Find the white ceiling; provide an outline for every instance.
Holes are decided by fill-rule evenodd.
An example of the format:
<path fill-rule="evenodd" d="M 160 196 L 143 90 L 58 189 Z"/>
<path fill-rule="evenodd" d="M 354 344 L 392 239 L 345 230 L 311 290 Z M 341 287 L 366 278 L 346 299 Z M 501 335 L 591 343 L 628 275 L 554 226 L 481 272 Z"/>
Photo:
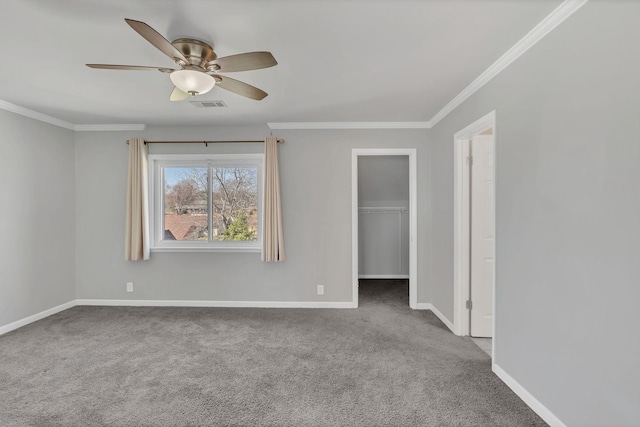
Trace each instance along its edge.
<path fill-rule="evenodd" d="M 139 123 L 160 125 L 259 124 L 278 122 L 422 122 L 429 119 L 560 4 L 561 0 L 240 0 L 3 0 L 0 4 L 0 34 L 5 46 L 5 61 L 0 70 L 0 99 L 75 124 Z M 267 91 L 270 95 L 262 101 L 250 100 L 216 87 L 198 100 L 224 100 L 228 108 L 197 109 L 187 102 L 169 102 L 172 86 L 168 75 L 157 72 L 96 70 L 87 68 L 84 63 L 102 63 L 172 67 L 172 61 L 136 33 L 123 21 L 126 17 L 146 22 L 170 40 L 188 36 L 211 42 L 219 57 L 251 51 L 270 50 L 280 64 L 267 69 L 227 74 Z"/>

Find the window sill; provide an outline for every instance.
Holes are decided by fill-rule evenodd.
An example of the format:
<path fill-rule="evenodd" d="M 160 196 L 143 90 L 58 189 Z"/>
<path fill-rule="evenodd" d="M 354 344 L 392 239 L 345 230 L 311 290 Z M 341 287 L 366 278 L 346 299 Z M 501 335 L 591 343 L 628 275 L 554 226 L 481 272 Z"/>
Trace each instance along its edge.
<path fill-rule="evenodd" d="M 240 253 L 260 253 L 262 248 L 256 247 L 186 247 L 155 247 L 151 248 L 151 252 L 209 252 L 217 252 Z"/>

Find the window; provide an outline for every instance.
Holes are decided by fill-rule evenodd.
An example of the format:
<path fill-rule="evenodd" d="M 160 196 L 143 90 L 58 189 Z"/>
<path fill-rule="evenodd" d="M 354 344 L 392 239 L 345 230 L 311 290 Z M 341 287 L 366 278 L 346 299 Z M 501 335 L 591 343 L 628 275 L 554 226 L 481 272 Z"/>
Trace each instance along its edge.
<path fill-rule="evenodd" d="M 156 251 L 259 251 L 261 247 L 261 203 L 263 154 L 248 154 L 244 155 L 149 155 L 150 182 L 151 250 Z"/>

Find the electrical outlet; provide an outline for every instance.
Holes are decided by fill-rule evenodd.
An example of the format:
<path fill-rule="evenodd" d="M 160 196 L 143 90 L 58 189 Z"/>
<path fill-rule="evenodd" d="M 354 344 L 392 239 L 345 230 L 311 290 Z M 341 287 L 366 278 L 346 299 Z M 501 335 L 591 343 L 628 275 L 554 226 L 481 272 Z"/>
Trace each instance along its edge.
<path fill-rule="evenodd" d="M 320 295 L 324 295 L 324 285 L 317 285 L 317 294 Z"/>
<path fill-rule="evenodd" d="M 127 282 L 126 285 L 126 291 L 129 292 L 133 292 L 133 282 Z"/>

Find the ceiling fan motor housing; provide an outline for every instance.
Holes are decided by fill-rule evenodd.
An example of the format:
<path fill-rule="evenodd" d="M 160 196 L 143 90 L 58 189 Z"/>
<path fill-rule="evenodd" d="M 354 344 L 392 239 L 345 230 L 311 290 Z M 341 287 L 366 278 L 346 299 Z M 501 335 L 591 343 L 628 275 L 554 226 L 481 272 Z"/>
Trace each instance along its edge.
<path fill-rule="evenodd" d="M 205 69 L 207 63 L 218 58 L 212 47 L 208 44 L 199 40 L 188 38 L 180 38 L 170 42 L 174 47 L 181 52 L 188 61 L 190 65 Z M 177 66 L 182 66 L 181 61 L 176 60 Z"/>

